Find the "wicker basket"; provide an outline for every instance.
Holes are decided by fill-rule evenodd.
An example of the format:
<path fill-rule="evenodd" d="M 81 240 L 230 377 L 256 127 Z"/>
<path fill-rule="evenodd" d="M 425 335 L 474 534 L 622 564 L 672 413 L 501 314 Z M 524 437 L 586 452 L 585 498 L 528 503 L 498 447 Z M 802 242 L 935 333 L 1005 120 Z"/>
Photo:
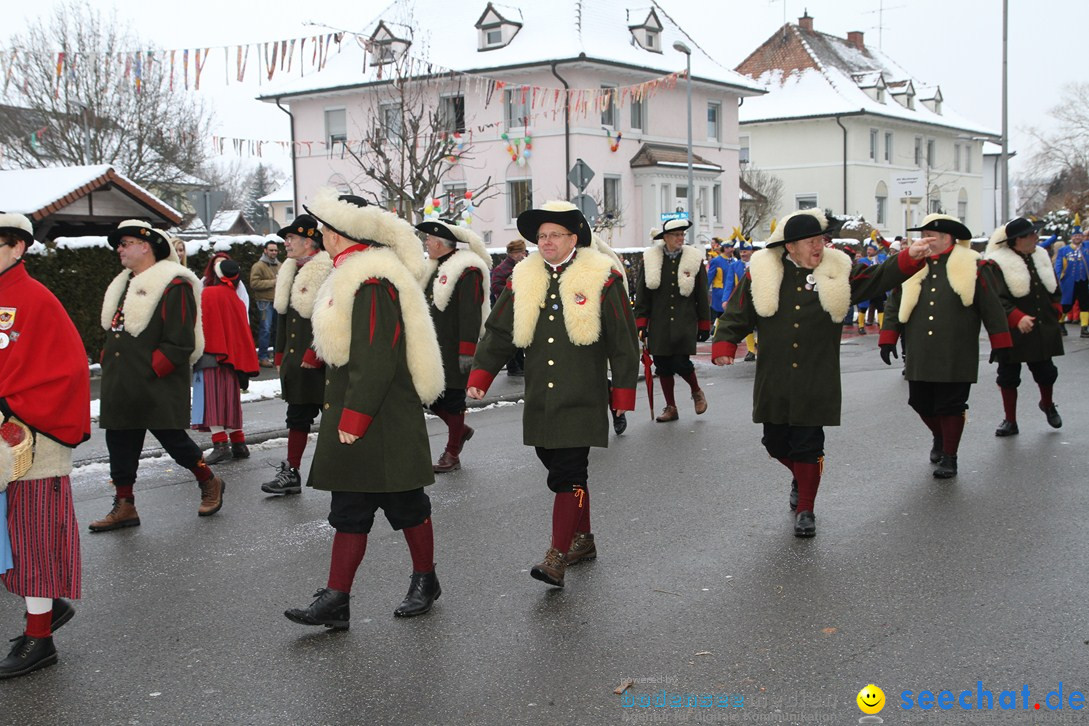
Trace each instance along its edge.
<path fill-rule="evenodd" d="M 28 427 L 19 420 L 12 418 L 0 425 L 0 436 L 11 449 L 14 466 L 12 480 L 16 481 L 21 479 L 31 467 L 33 456 L 33 437 Z"/>

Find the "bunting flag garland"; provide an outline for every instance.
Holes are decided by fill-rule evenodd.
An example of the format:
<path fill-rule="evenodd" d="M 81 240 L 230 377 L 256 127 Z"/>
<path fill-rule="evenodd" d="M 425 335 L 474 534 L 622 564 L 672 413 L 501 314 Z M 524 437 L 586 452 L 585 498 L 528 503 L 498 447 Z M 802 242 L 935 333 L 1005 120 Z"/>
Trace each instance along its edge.
<path fill-rule="evenodd" d="M 199 91 L 200 85 L 200 76 L 208 57 L 209 53 L 208 49 L 204 49 L 204 56 L 202 61 L 201 50 L 197 48 L 195 57 L 194 72 L 195 79 L 194 82 L 194 89 Z"/>
<path fill-rule="evenodd" d="M 236 69 L 236 80 L 240 82 L 243 81 L 249 53 L 249 45 L 243 46 L 239 46 L 237 50 Z"/>
<path fill-rule="evenodd" d="M 616 133 L 615 142 L 613 140 L 612 134 L 611 130 L 606 127 L 605 130 L 606 135 L 609 142 L 610 151 L 614 153 L 618 150 L 622 136 L 622 132 L 618 130 Z"/>
<path fill-rule="evenodd" d="M 183 52 L 184 83 L 184 87 L 187 91 L 189 88 L 189 50 L 185 49 Z"/>

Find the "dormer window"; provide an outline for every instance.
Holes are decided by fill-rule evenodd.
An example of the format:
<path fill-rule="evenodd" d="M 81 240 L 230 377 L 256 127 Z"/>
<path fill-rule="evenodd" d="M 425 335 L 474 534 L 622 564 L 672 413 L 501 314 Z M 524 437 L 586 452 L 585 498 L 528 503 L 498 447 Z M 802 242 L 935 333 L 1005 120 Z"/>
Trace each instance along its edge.
<path fill-rule="evenodd" d="M 475 26 L 478 30 L 478 51 L 493 50 L 507 46 L 522 27 L 520 10 L 512 8 L 504 8 L 508 15 L 517 16 L 517 20 L 511 19 L 503 15 L 490 1 Z"/>
<path fill-rule="evenodd" d="M 924 89 L 920 95 L 925 106 L 934 113 L 941 115 L 941 109 L 943 98 L 939 87 Z"/>
<path fill-rule="evenodd" d="M 380 65 L 394 62 L 398 60 L 404 55 L 411 44 L 411 40 L 399 37 L 386 25 L 384 21 L 380 21 L 377 28 L 370 38 L 371 64 Z"/>
<path fill-rule="evenodd" d="M 629 25 L 629 29 L 632 34 L 634 43 L 645 50 L 661 54 L 661 32 L 663 27 L 654 9 L 651 9 L 649 13 L 641 23 L 636 25 Z M 629 19 L 638 11 L 628 10 Z"/>
<path fill-rule="evenodd" d="M 884 89 L 883 87 L 876 90 L 876 100 L 880 103 L 885 103 L 886 95 L 885 87 Z"/>
<path fill-rule="evenodd" d="M 893 95 L 894 99 L 904 107 L 912 111 L 915 107 L 915 101 L 916 91 L 910 79 L 904 81 L 893 82 L 888 84 L 888 90 Z"/>
<path fill-rule="evenodd" d="M 852 78 L 865 93 L 872 99 L 880 103 L 885 103 L 886 85 L 883 74 L 879 71 L 866 71 L 853 74 Z"/>

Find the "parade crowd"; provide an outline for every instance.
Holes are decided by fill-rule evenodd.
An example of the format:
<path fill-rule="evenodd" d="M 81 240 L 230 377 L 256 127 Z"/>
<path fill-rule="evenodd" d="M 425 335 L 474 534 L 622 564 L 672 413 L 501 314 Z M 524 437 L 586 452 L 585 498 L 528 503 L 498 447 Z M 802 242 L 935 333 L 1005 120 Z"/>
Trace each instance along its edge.
<path fill-rule="evenodd" d="M 495 267 L 479 235 L 453 221 L 434 219 L 415 225 L 354 195 L 323 189 L 312 195 L 304 212 L 281 230 L 287 260 L 271 241 L 248 279 L 260 317 L 256 347 L 247 316 L 248 294 L 237 263 L 224 253 L 213 255 L 200 279 L 184 265 L 184 248 L 144 221 L 128 220 L 108 235 L 123 269 L 104 292 L 100 428 L 105 430 L 114 498 L 110 511 L 88 526 L 94 534 L 141 526 L 134 490 L 143 443 L 149 431 L 173 460 L 193 474 L 200 518 L 221 511 L 228 483 L 211 467 L 248 456 L 239 394 L 262 365 L 278 368 L 288 433 L 286 457 L 261 490 L 276 497 L 301 494 L 302 461 L 313 425 L 319 428 L 306 486 L 329 492 L 332 538 L 327 578 L 308 605 L 285 610 L 286 619 L 304 625 L 348 629 L 352 588 L 378 511 L 404 536 L 413 563 L 407 591 L 394 616 L 422 616 L 441 596 L 428 487 L 438 475 L 457 470 L 474 431 L 465 421 L 467 399 L 482 399 L 500 371 L 525 378 L 522 443 L 533 448 L 552 496 L 551 538 L 531 577 L 553 587 L 564 587 L 567 568 L 598 556 L 590 515 L 589 455 L 627 427 L 625 413 L 634 409 L 638 373 L 652 366 L 666 402 L 655 421 L 665 425 L 683 417 L 675 391 L 678 376 L 687 386 L 695 416 L 709 409 L 691 356 L 708 340 L 715 366 L 755 359 L 753 411 L 767 454 L 789 469 L 793 535 L 814 537 L 827 427 L 841 424 L 840 344 L 845 324 L 878 322 L 880 357 L 887 365 L 904 351 L 909 404 L 934 439 L 928 455 L 936 479 L 954 478 L 972 383 L 977 383 L 981 326 L 986 329 L 1005 412 L 996 436 L 1018 435 L 1017 401 L 1023 363 L 1039 388 L 1039 408 L 1048 426 L 1062 427 L 1053 392 L 1065 329 L 1061 320 L 1079 306 L 1082 337 L 1089 337 L 1089 269 L 1080 229 L 1053 259 L 1034 222 L 1018 217 L 994 231 L 983 255 L 971 248 L 969 231 L 956 217 L 930 213 L 914 231 L 921 235 L 889 246 L 874 243 L 855 258 L 831 244 L 841 223 L 817 210 L 800 210 L 780 221 L 762 249 L 715 240 L 710 261 L 686 239 L 692 223 L 673 219 L 654 234 L 631 288 L 622 262 L 571 203 L 552 201 L 520 214 L 506 257 Z M 72 618 L 81 589 L 80 544 L 70 482 L 73 449 L 90 437 L 88 364 L 81 339 L 58 299 L 27 273 L 22 259 L 34 238 L 31 222 L 24 215 L 0 213 L 0 491 L 0 582 L 26 602 L 26 627 L 0 665 L 0 679 L 20 676 L 58 662 L 52 634 Z M 437 462 L 431 458 L 424 410 L 442 420 L 448 436 Z M 186 431 L 191 428 L 213 433 L 213 448 L 207 456 Z"/>

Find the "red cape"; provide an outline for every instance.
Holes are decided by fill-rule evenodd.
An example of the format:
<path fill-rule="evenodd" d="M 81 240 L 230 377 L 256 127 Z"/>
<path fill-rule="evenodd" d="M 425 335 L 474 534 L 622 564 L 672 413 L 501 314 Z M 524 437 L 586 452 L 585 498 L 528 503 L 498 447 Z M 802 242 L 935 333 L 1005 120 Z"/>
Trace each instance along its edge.
<path fill-rule="evenodd" d="M 0 346 L 0 408 L 6 416 L 14 415 L 35 431 L 72 448 L 90 437 L 89 374 L 86 352 L 77 330 L 60 302 L 45 286 L 30 277 L 22 263 L 18 263 L 0 274 Z"/>
<path fill-rule="evenodd" d="M 219 363 L 230 365 L 236 370 L 255 375 L 259 372 L 259 364 L 249 324 L 248 315 L 244 305 L 233 288 L 223 283 L 223 285 L 204 286 L 201 297 L 202 324 L 205 338 L 205 352 L 216 356 Z"/>

